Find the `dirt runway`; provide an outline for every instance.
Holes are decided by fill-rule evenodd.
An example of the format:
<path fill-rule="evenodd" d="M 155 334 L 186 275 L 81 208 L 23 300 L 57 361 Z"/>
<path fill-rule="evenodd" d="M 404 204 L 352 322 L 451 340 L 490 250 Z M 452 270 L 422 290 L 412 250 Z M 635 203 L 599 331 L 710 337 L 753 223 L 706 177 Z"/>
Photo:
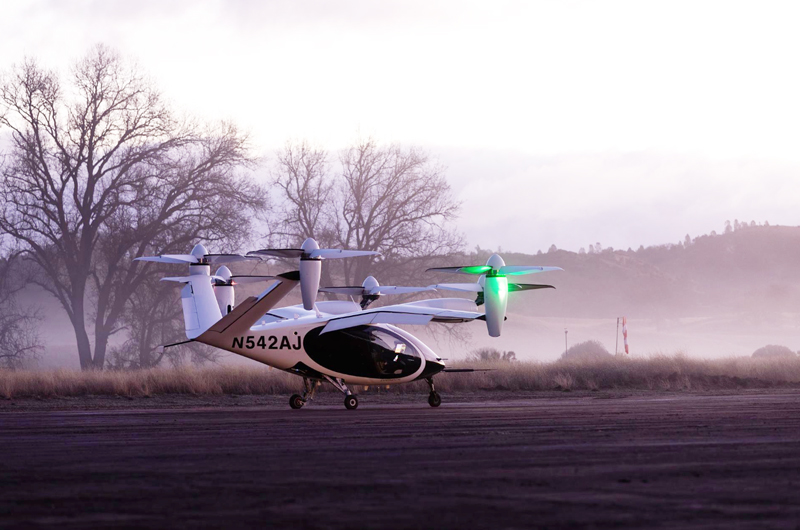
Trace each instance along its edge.
<path fill-rule="evenodd" d="M 624 396 L 602 393 L 505 399 L 483 403 L 470 399 L 431 410 L 422 398 L 391 405 L 392 396 L 363 396 L 358 411 L 345 411 L 338 396 L 324 395 L 310 407 L 296 412 L 281 404 L 246 407 L 45 411 L 0 412 L 0 528 L 176 527 L 375 528 L 476 528 L 800 528 L 800 395 L 782 392 L 771 394 L 717 395 L 664 394 Z"/>

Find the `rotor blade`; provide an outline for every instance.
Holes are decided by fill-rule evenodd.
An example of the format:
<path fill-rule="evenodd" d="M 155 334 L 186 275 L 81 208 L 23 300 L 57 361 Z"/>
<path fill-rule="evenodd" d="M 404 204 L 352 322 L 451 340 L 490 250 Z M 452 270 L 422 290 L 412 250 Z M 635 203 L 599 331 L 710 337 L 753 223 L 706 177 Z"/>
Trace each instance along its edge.
<path fill-rule="evenodd" d="M 259 249 L 261 250 L 251 251 L 246 254 L 249 256 L 262 256 L 266 257 L 289 258 L 298 258 L 302 256 L 304 252 L 302 249 Z"/>
<path fill-rule="evenodd" d="M 555 290 L 555 287 L 551 285 L 535 284 L 526 284 L 508 283 L 508 292 L 514 292 L 530 290 L 551 288 Z"/>
<path fill-rule="evenodd" d="M 159 280 L 162 281 L 169 281 L 183 283 L 188 283 L 192 277 L 190 276 L 186 276 L 184 277 L 164 277 Z"/>
<path fill-rule="evenodd" d="M 485 266 L 471 266 L 449 267 L 444 267 L 430 268 L 425 271 L 427 272 L 438 272 L 453 273 L 470 274 L 477 275 L 484 274 L 492 270 L 492 267 L 483 265 Z"/>
<path fill-rule="evenodd" d="M 433 286 L 423 287 L 391 286 L 377 286 L 370 289 L 368 294 L 380 294 L 384 295 L 418 293 L 419 292 L 434 291 L 435 289 Z"/>
<path fill-rule="evenodd" d="M 500 274 L 509 275 L 520 275 L 543 272 L 554 271 L 563 271 L 563 269 L 559 267 L 537 266 L 504 266 L 499 269 Z"/>
<path fill-rule="evenodd" d="M 433 286 L 437 289 L 450 290 L 454 291 L 467 292 L 483 292 L 483 287 L 478 283 L 449 283 L 445 284 L 437 284 Z"/>
<path fill-rule="evenodd" d="M 260 282 L 265 281 L 269 281 L 279 279 L 275 276 L 246 275 L 235 275 L 230 278 L 236 283 L 239 284 L 247 284 Z"/>
<path fill-rule="evenodd" d="M 320 258 L 329 259 L 344 258 L 364 256 L 378 255 L 381 253 L 375 251 L 353 250 L 331 249 L 315 249 L 310 254 L 310 258 Z"/>
<path fill-rule="evenodd" d="M 209 263 L 214 264 L 237 262 L 253 260 L 254 259 L 259 259 L 254 256 L 244 256 L 237 254 L 206 254 L 205 257 Z"/>
<path fill-rule="evenodd" d="M 364 294 L 365 290 L 362 286 L 350 286 L 348 287 L 326 287 L 318 289 L 321 292 L 325 292 L 329 293 L 346 295 L 357 296 Z"/>
<path fill-rule="evenodd" d="M 144 261 L 162 263 L 189 264 L 197 263 L 198 259 L 194 255 L 188 254 L 180 254 L 176 255 L 164 255 L 145 257 L 135 258 L 136 261 Z"/>

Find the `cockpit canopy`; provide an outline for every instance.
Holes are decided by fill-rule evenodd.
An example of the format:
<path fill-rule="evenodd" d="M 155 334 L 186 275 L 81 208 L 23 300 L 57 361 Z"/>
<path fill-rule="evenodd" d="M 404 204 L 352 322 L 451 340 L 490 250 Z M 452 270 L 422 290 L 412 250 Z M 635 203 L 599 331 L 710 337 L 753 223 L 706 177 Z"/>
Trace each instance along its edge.
<path fill-rule="evenodd" d="M 305 349 L 310 358 L 320 365 L 330 370 L 345 374 L 368 378 L 391 379 L 406 377 L 415 374 L 422 365 L 422 355 L 413 344 L 391 329 L 370 325 L 339 330 L 320 335 L 323 327 L 316 328 L 308 333 L 305 338 Z"/>

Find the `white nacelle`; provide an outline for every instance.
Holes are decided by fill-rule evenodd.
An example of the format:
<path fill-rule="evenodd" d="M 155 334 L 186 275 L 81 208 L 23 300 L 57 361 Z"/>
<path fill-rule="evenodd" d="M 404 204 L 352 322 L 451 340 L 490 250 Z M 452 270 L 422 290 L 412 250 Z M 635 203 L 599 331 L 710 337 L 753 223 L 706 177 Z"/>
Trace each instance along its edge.
<path fill-rule="evenodd" d="M 508 297 L 508 279 L 504 276 L 489 276 L 482 277 L 483 281 L 485 312 L 485 316 L 489 335 L 492 337 L 500 337 L 506 313 Z M 505 265 L 504 261 L 498 254 L 493 254 L 487 261 L 486 265 L 493 268 L 493 272 L 498 270 Z"/>
<path fill-rule="evenodd" d="M 216 302 L 214 290 L 211 283 L 210 274 L 210 266 L 206 264 L 191 264 L 190 269 L 190 275 L 179 280 L 188 284 L 182 289 L 181 293 L 187 338 L 191 339 L 196 338 L 222 317 Z"/>
<path fill-rule="evenodd" d="M 299 264 L 300 284 L 303 306 L 307 310 L 313 309 L 320 283 L 322 262 L 318 259 L 302 259 Z"/>
<path fill-rule="evenodd" d="M 496 277 L 486 277 L 485 281 L 484 292 L 485 316 L 489 335 L 493 337 L 500 337 L 507 309 L 508 291 L 508 281 L 506 277 L 502 276 Z"/>
<path fill-rule="evenodd" d="M 300 284 L 303 307 L 307 310 L 313 310 L 320 284 L 321 270 L 322 264 L 320 259 L 301 258 L 299 267 L 300 279 Z M 318 250 L 319 246 L 313 238 L 307 238 L 300 247 L 306 255 L 311 254 L 314 250 Z"/>
<path fill-rule="evenodd" d="M 222 316 L 228 315 L 233 308 L 235 304 L 234 286 L 230 284 L 232 275 L 230 270 L 226 266 L 222 266 L 217 270 L 216 275 L 224 279 L 229 285 L 218 285 L 214 286 L 214 293 Z"/>

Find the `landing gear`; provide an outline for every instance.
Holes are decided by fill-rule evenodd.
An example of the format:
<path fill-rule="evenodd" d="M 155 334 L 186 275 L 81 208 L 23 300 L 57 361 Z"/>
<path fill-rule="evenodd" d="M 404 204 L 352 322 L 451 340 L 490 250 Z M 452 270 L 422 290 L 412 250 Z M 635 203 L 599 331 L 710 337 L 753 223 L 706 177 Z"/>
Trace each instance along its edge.
<path fill-rule="evenodd" d="M 357 408 L 358 404 L 358 400 L 356 396 L 348 389 L 343 379 L 337 378 L 333 378 L 327 375 L 323 375 L 324 378 L 340 391 L 345 394 L 345 407 L 349 410 L 353 410 Z"/>
<path fill-rule="evenodd" d="M 441 404 L 441 397 L 439 393 L 435 391 L 435 387 L 432 378 L 427 378 L 426 380 L 429 385 L 430 389 L 430 393 L 429 395 L 428 402 L 431 407 L 439 407 Z"/>
<path fill-rule="evenodd" d="M 309 380 L 308 378 L 304 378 L 304 391 L 302 395 L 295 394 L 290 397 L 290 407 L 293 409 L 300 409 L 309 401 L 313 399 L 317 389 L 321 384 L 321 380 Z"/>
<path fill-rule="evenodd" d="M 302 408 L 305 403 L 305 401 L 300 395 L 296 394 L 295 394 L 291 396 L 290 401 L 290 407 L 293 409 L 298 409 Z"/>

